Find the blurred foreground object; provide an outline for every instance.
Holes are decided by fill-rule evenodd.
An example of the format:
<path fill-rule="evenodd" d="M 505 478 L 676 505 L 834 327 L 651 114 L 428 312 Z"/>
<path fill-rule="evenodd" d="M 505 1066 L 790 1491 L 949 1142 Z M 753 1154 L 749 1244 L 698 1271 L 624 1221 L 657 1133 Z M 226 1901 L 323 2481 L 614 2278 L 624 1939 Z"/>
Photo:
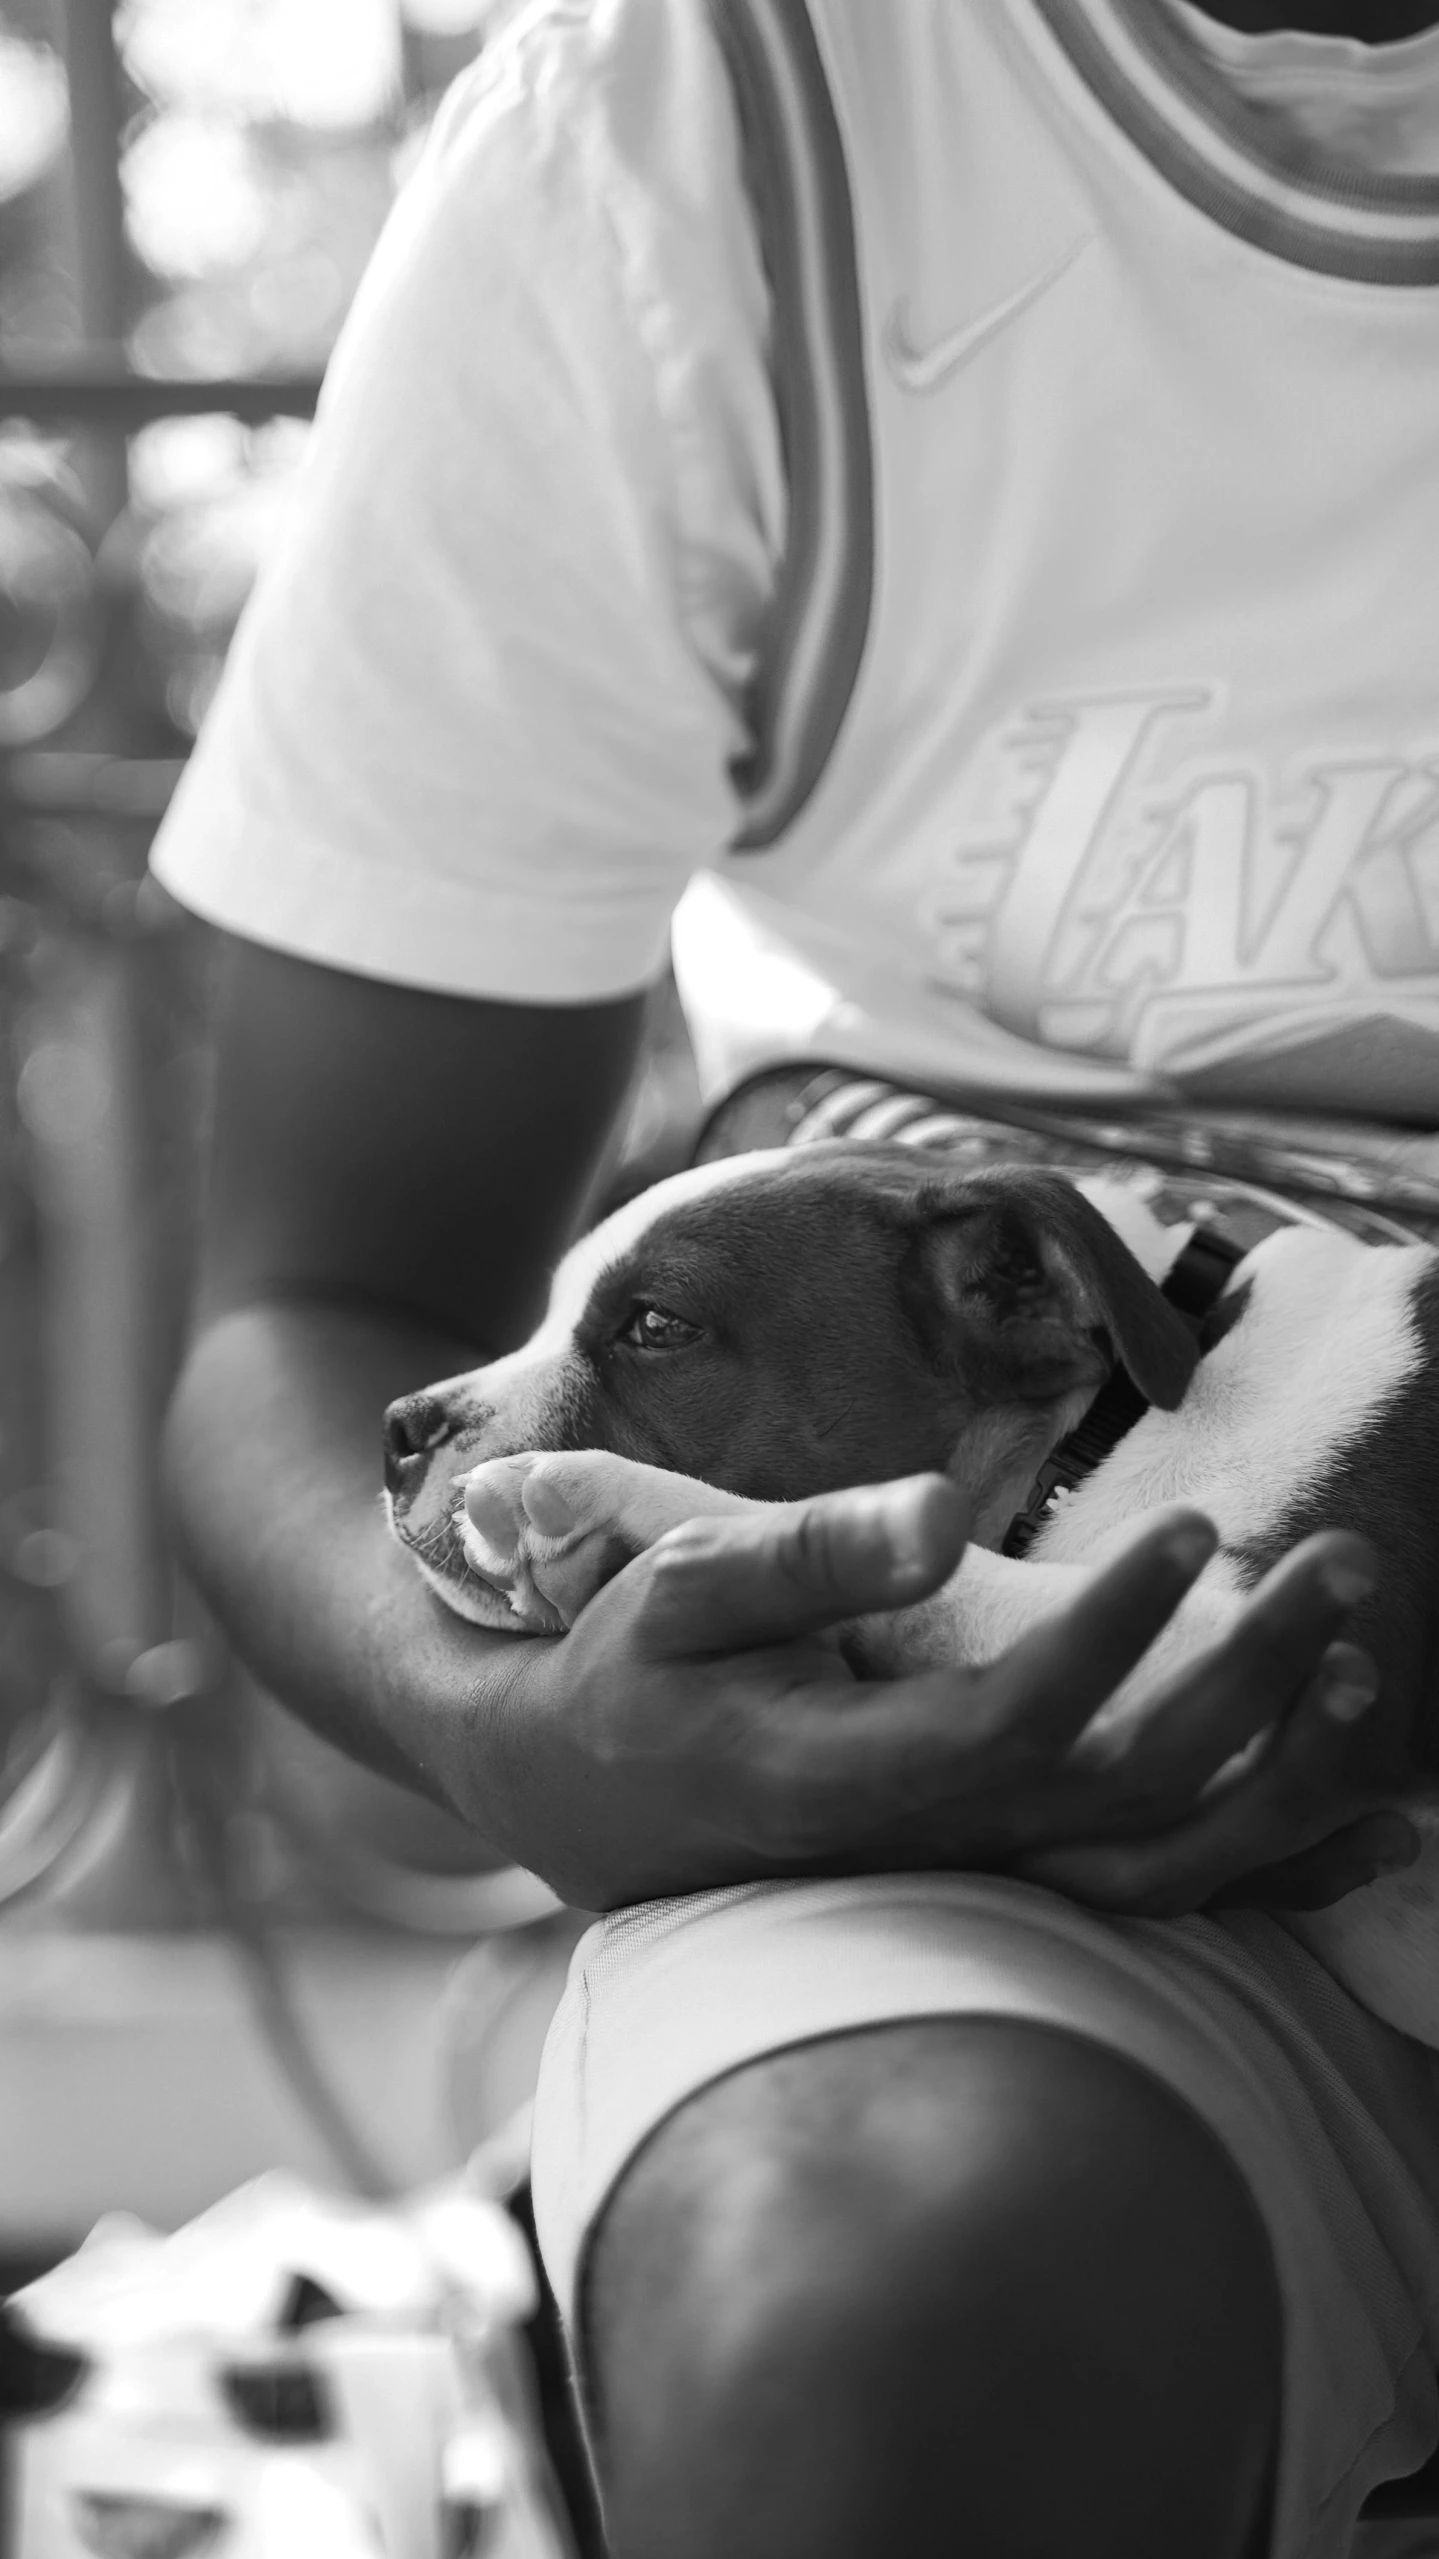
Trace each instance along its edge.
<path fill-rule="evenodd" d="M 535 2280 L 523 2238 L 501 2206 L 460 2182 L 413 2195 L 383 2213 L 348 2205 L 288 2177 L 261 2177 L 167 2239 L 122 2215 L 101 2222 L 79 2253 L 11 2301 L 0 2338 L 0 2412 L 12 2426 L 12 2559 L 185 2559 L 222 2544 L 228 2559 L 564 2559 L 571 2551 L 540 2442 L 518 2330 L 534 2308 Z"/>

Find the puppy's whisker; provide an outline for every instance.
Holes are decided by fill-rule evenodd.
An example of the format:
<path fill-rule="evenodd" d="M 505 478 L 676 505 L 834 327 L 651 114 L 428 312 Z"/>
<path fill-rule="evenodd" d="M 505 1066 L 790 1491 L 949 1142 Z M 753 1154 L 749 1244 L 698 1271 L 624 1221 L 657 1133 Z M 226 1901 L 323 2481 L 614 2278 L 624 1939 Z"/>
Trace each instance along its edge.
<path fill-rule="evenodd" d="M 424 1529 L 414 1530 L 406 1524 L 399 1525 L 402 1541 L 419 1559 L 437 1569 L 453 1568 L 464 1561 L 459 1551 L 456 1524 L 445 1516 Z"/>

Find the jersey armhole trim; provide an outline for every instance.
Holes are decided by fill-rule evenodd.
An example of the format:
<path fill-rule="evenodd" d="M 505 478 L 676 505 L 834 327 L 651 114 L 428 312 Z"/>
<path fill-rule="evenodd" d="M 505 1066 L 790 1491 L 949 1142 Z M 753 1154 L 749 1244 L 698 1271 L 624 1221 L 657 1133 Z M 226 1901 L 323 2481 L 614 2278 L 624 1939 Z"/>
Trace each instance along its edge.
<path fill-rule="evenodd" d="M 843 142 L 813 26 L 802 0 L 708 0 L 713 29 L 730 74 L 742 140 L 744 167 L 772 298 L 772 367 L 789 506 L 787 540 L 746 703 L 749 745 L 732 770 L 744 811 L 730 850 L 747 854 L 771 847 L 804 808 L 825 769 L 856 683 L 872 609 L 875 549 L 873 471 L 854 217 Z"/>

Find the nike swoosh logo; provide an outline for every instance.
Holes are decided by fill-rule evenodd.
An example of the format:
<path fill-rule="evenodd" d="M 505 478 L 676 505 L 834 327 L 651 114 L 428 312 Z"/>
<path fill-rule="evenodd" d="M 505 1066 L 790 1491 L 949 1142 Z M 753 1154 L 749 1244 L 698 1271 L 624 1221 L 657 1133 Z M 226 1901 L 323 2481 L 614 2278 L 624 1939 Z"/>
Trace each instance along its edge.
<path fill-rule="evenodd" d="M 923 394 L 939 386 L 1021 314 L 1041 299 L 1076 262 L 1089 245 L 1088 235 L 1073 243 L 1061 256 L 984 313 L 922 348 L 910 338 L 907 305 L 901 300 L 893 306 L 884 330 L 883 349 L 889 370 L 902 391 Z"/>

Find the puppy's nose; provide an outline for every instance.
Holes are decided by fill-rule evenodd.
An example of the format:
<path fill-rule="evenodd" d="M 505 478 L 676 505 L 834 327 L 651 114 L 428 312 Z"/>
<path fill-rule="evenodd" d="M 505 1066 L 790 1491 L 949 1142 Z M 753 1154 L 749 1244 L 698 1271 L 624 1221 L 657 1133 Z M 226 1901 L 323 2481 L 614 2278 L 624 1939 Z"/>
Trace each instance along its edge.
<path fill-rule="evenodd" d="M 408 1488 L 416 1472 L 413 1461 L 427 1456 L 446 1436 L 450 1421 L 443 1403 L 422 1391 L 397 1400 L 388 1407 L 384 1418 L 385 1486 L 392 1495 L 398 1495 Z"/>

